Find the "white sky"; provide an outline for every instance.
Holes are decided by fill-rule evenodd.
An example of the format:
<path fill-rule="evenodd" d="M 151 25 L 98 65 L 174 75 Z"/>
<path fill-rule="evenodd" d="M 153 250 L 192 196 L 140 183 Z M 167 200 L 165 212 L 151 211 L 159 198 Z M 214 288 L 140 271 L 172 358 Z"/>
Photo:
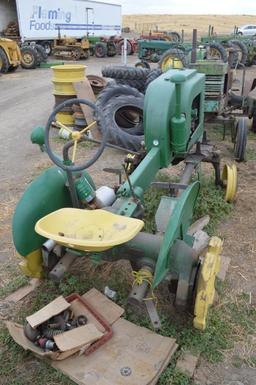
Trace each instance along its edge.
<path fill-rule="evenodd" d="M 256 0 L 101 0 L 105 2 L 122 4 L 122 14 L 139 14 L 137 13 L 148 14 L 152 13 L 155 14 L 221 14 L 256 14 Z"/>

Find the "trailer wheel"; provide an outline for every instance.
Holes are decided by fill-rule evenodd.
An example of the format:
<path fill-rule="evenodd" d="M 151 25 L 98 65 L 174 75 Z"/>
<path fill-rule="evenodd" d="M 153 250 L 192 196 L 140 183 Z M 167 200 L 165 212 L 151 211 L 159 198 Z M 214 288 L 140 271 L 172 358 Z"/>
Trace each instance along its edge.
<path fill-rule="evenodd" d="M 244 161 L 245 159 L 247 140 L 248 129 L 247 120 L 245 117 L 241 117 L 243 118 L 239 118 L 239 119 L 236 126 L 236 136 L 235 141 L 234 152 L 235 160 L 239 162 Z"/>
<path fill-rule="evenodd" d="M 207 46 L 206 59 L 211 60 L 222 60 L 225 64 L 228 60 L 228 58 L 227 53 L 225 49 L 222 44 L 218 43 L 209 43 Z"/>
<path fill-rule="evenodd" d="M 37 55 L 38 57 L 37 51 L 33 48 L 29 46 L 25 46 L 21 47 L 21 66 L 25 69 L 35 69 L 37 66 L 38 62 Z"/>
<path fill-rule="evenodd" d="M 48 56 L 48 55 L 45 50 L 44 47 L 38 44 L 37 43 L 34 47 L 38 54 L 40 64 L 42 62 L 47 62 Z"/>
<path fill-rule="evenodd" d="M 120 96 L 126 96 L 143 97 L 143 94 L 138 91 L 137 89 L 132 87 L 128 85 L 124 85 L 112 83 L 110 83 L 101 91 L 97 99 L 96 104 L 99 109 L 103 109 L 106 106 L 110 99 Z"/>
<path fill-rule="evenodd" d="M 40 43 L 40 44 L 44 49 L 47 55 L 50 56 L 52 52 L 52 43 L 49 41 L 43 41 L 41 42 Z"/>
<path fill-rule="evenodd" d="M 188 64 L 186 55 L 183 50 L 176 48 L 171 48 L 164 52 L 159 61 L 159 68 L 163 71 L 161 72 L 165 72 L 171 68 L 182 68 L 187 67 Z"/>
<path fill-rule="evenodd" d="M 144 139 L 143 130 L 143 117 L 144 97 L 124 96 L 119 96 L 111 99 L 103 111 L 103 115 L 105 118 L 105 123 L 109 130 L 109 142 L 130 150 L 138 151 L 141 147 L 141 144 Z M 104 132 L 105 127 L 99 123 L 99 128 Z"/>
<path fill-rule="evenodd" d="M 229 40 L 231 41 L 229 42 L 238 47 L 239 51 L 238 53 L 239 57 L 239 62 L 243 64 L 245 64 L 247 60 L 248 56 L 248 50 L 246 46 L 242 41 L 238 40 Z"/>
<path fill-rule="evenodd" d="M 6 54 L 2 48 L 0 48 L 0 73 L 7 73 L 10 67 L 8 58 Z"/>
<path fill-rule="evenodd" d="M 95 56 L 98 58 L 102 58 L 106 57 L 107 53 L 107 47 L 105 43 L 101 42 L 97 43 L 96 42 L 95 49 Z"/>

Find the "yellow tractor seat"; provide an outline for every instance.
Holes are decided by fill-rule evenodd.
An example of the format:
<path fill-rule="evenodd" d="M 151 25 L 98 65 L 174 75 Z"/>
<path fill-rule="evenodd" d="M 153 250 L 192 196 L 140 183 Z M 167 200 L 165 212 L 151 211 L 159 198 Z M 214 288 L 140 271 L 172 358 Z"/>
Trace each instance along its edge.
<path fill-rule="evenodd" d="M 85 251 L 103 251 L 111 248 L 115 246 L 126 242 L 134 238 L 144 226 L 144 221 L 119 215 L 101 209 L 95 210 L 87 210 L 72 208 L 64 208 L 49 214 L 38 221 L 35 227 L 36 232 L 46 238 L 51 239 L 64 246 L 74 249 Z"/>

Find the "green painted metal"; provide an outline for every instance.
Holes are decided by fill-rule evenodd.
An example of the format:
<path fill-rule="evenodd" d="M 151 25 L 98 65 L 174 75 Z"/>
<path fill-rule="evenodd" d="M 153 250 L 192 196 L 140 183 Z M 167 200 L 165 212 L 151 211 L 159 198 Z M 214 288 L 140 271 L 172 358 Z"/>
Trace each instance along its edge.
<path fill-rule="evenodd" d="M 204 123 L 204 114 L 203 110 L 204 96 L 204 81 L 205 75 L 197 73 L 195 70 L 187 69 L 180 70 L 176 69 L 172 69 L 163 74 L 148 86 L 145 98 L 144 112 L 145 132 L 145 139 L 147 151 L 159 144 L 160 152 L 160 168 L 167 167 L 174 158 L 184 156 L 184 152 L 189 150 L 203 135 Z M 176 91 L 175 84 L 171 79 L 181 72 L 185 78 L 184 82 L 181 86 L 181 103 L 180 112 L 186 117 L 185 126 L 183 130 L 184 138 L 182 139 L 186 144 L 185 151 L 175 151 L 171 145 L 174 133 L 173 132 L 172 118 L 175 114 L 176 98 Z M 191 137 L 192 112 L 194 108 L 198 109 L 198 119 L 197 126 Z M 197 106 L 193 107 L 196 102 Z"/>
<path fill-rule="evenodd" d="M 19 254 L 25 257 L 31 252 L 40 248 L 46 239 L 37 234 L 34 230 L 34 226 L 39 219 L 52 212 L 63 207 L 71 207 L 71 201 L 69 191 L 65 185 L 67 180 L 66 173 L 55 166 L 47 170 L 30 184 L 23 195 L 16 208 L 13 218 L 12 224 L 14 244 Z"/>
<path fill-rule="evenodd" d="M 188 228 L 192 221 L 193 213 L 194 208 L 199 191 L 200 183 L 197 181 L 192 184 L 183 192 L 179 198 L 173 198 L 177 200 L 175 207 L 168 223 L 161 248 L 158 257 L 155 271 L 153 284 L 153 288 L 157 286 L 164 278 L 169 271 L 172 260 L 169 255 L 169 252 L 175 240 L 179 239 L 184 240 L 187 233 Z"/>

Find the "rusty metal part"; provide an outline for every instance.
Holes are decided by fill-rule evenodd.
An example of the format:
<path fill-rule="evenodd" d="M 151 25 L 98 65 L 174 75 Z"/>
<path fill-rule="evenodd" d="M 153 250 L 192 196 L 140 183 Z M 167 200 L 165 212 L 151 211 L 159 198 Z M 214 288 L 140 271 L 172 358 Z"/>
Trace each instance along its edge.
<path fill-rule="evenodd" d="M 87 78 L 89 81 L 94 93 L 97 95 L 106 87 L 107 83 L 107 81 L 102 77 L 94 75 L 87 75 Z"/>

